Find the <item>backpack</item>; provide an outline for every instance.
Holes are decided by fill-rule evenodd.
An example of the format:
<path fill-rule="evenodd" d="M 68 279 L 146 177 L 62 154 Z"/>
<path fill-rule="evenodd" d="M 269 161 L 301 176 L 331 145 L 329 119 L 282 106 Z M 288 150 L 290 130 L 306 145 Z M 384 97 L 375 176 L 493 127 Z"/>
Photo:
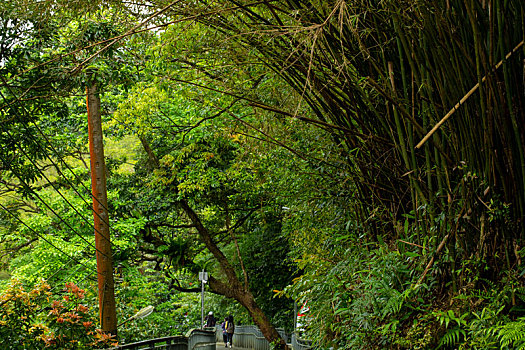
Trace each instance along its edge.
<path fill-rule="evenodd" d="M 227 333 L 234 333 L 234 329 L 235 327 L 233 323 L 234 322 L 227 322 L 226 325 L 226 329 Z"/>

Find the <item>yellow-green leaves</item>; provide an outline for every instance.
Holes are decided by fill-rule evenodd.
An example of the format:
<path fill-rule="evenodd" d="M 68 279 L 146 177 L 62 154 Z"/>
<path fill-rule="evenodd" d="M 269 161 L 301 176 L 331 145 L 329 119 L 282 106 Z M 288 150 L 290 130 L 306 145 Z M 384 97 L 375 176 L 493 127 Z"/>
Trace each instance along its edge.
<path fill-rule="evenodd" d="M 138 134 L 146 134 L 152 131 L 157 126 L 156 119 L 162 112 L 163 105 L 168 102 L 168 93 L 156 86 L 147 86 L 144 84 L 138 84 L 132 91 L 124 102 L 120 103 L 113 116 L 114 120 L 109 122 L 107 126 L 112 126 L 134 132 Z"/>

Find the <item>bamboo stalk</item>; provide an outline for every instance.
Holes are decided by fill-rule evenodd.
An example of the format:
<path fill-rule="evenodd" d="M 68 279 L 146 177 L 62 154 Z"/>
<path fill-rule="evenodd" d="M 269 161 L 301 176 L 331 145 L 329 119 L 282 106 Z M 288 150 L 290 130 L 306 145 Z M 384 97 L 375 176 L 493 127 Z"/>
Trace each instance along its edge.
<path fill-rule="evenodd" d="M 449 234 L 447 234 L 442 240 L 439 245 L 436 251 L 428 263 L 422 274 L 418 280 L 417 285 L 416 283 L 416 288 L 420 285 L 428 273 L 428 272 L 433 265 L 435 260 L 435 257 L 438 255 L 445 245 L 446 241 L 448 240 Z"/>
<path fill-rule="evenodd" d="M 420 149 L 422 145 L 426 143 L 431 136 L 459 109 L 460 106 L 464 104 L 467 99 L 473 94 L 474 94 L 481 84 L 478 82 L 471 88 L 467 94 L 463 96 L 457 104 L 434 126 L 416 146 L 416 149 Z M 524 43 L 523 39 L 519 44 L 515 46 L 515 48 L 506 55 L 505 59 L 499 62 L 494 66 L 493 70 L 497 70 L 504 62 L 507 59 L 519 49 Z M 481 83 L 485 82 L 487 78 L 487 74 L 481 79 Z"/>

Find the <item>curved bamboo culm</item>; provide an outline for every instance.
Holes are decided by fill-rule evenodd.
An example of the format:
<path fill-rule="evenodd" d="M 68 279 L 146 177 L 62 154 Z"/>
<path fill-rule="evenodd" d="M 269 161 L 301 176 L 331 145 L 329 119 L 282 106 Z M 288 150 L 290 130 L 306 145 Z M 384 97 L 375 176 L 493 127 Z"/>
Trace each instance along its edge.
<path fill-rule="evenodd" d="M 459 101 L 456 105 L 454 105 L 450 111 L 427 133 L 416 146 L 417 149 L 421 148 L 440 127 L 458 110 L 460 106 L 464 104 L 470 96 L 476 92 L 480 86 L 480 83 L 476 83 Z M 505 57 L 505 60 L 509 59 L 511 55 L 518 51 L 523 45 L 524 41 L 522 40 L 519 44 L 515 46 L 513 50 L 508 53 Z M 498 69 L 504 64 L 504 59 L 499 62 L 494 66 L 493 71 Z M 481 79 L 481 83 L 485 82 L 487 78 L 487 74 Z"/>

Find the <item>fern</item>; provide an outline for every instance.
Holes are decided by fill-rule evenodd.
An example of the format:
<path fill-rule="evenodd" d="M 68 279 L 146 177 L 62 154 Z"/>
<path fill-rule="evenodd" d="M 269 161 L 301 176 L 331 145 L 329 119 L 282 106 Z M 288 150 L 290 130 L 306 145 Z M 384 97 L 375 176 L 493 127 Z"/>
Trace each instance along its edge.
<path fill-rule="evenodd" d="M 499 329 L 498 336 L 502 347 L 509 347 L 514 348 L 525 349 L 525 318 L 520 318 L 514 322 L 510 322 L 504 325 Z"/>
<path fill-rule="evenodd" d="M 382 316 L 384 319 L 387 315 L 392 314 L 397 314 L 401 309 L 404 303 L 405 299 L 406 298 L 405 293 L 401 293 L 395 289 L 391 289 L 387 292 L 389 292 L 389 297 L 384 306 L 382 310 Z"/>
<path fill-rule="evenodd" d="M 440 339 L 439 346 L 445 346 L 449 347 L 454 345 L 460 342 L 461 339 L 465 339 L 466 337 L 466 333 L 463 329 L 459 328 L 448 329 L 444 336 Z"/>

